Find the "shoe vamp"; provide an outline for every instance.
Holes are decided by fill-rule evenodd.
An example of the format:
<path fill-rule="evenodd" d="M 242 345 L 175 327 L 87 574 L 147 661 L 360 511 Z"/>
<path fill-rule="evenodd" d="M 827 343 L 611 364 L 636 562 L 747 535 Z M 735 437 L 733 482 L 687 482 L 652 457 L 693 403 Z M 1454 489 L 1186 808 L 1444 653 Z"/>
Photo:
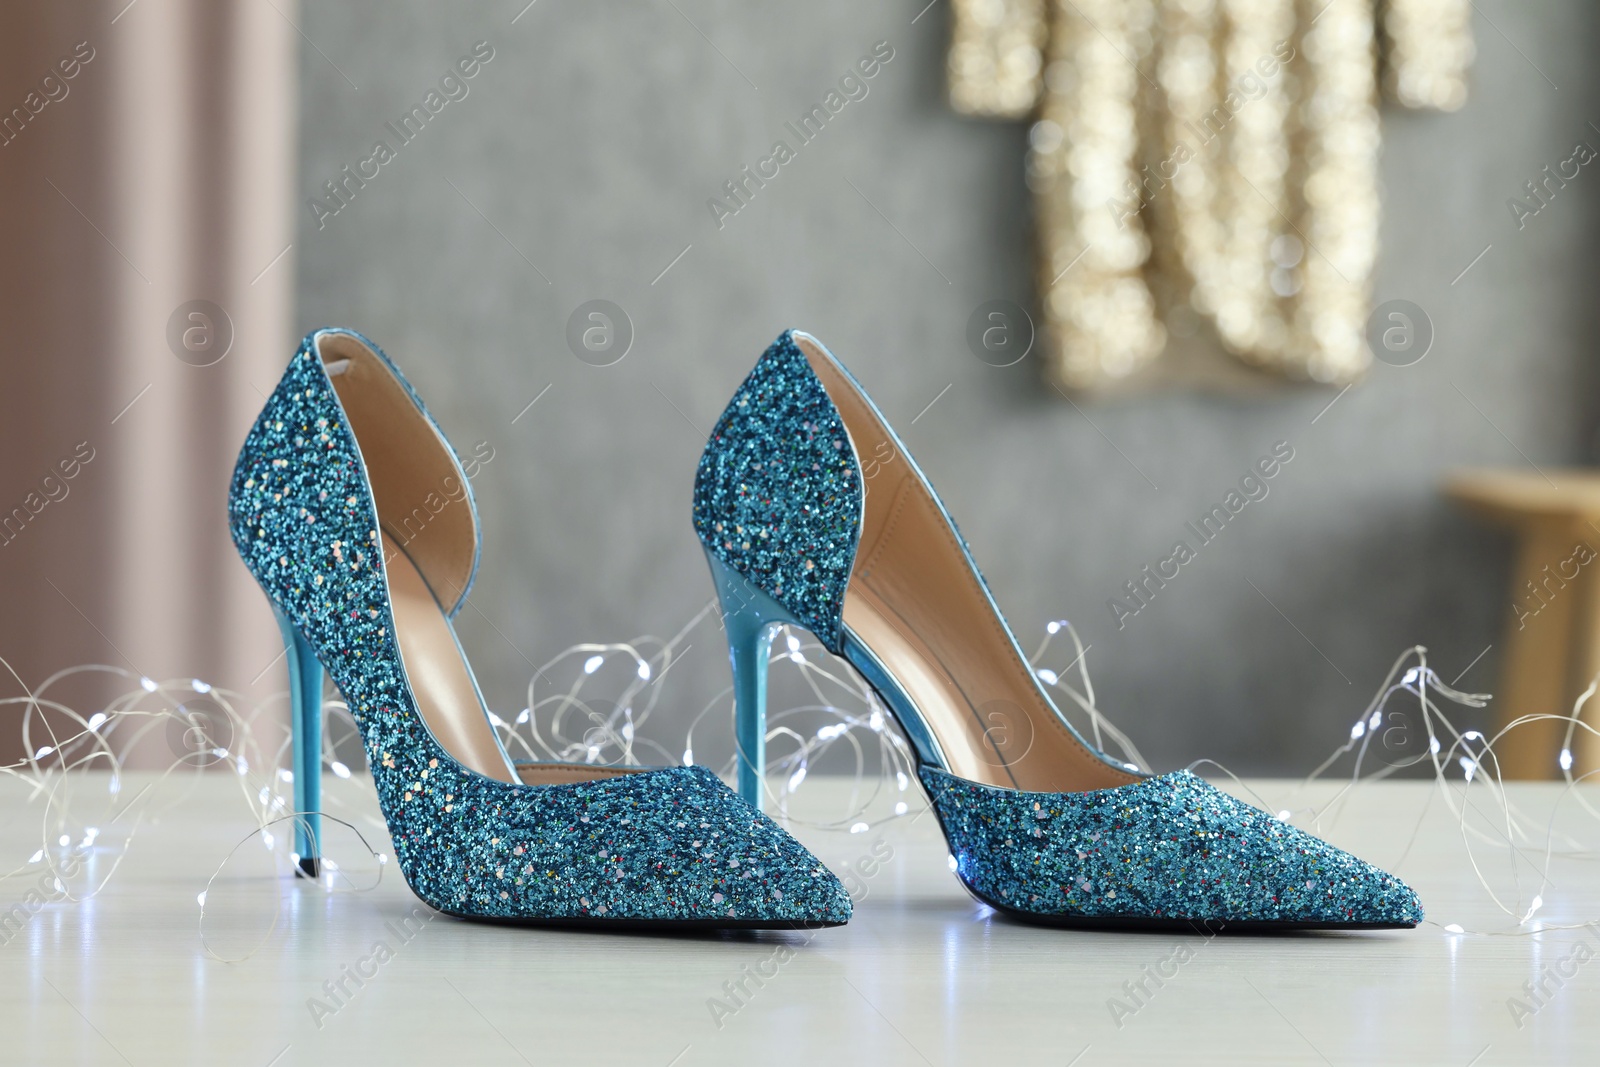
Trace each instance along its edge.
<path fill-rule="evenodd" d="M 1118 788 L 1059 794 L 1017 792 L 981 786 L 935 772 L 925 773 L 955 850 L 959 873 L 981 895 L 1012 907 L 1041 913 L 1240 921 L 1413 922 L 1421 916 L 1413 893 L 1398 878 L 1217 789 L 1186 770 Z"/>

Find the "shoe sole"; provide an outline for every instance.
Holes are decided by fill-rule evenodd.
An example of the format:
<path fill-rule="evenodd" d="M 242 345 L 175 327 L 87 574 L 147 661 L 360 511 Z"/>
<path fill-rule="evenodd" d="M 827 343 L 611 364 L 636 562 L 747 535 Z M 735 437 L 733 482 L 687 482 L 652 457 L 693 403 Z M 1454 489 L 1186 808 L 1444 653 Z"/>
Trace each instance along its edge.
<path fill-rule="evenodd" d="M 1328 921 L 1258 920 L 1210 920 L 1167 918 L 1130 915 L 1090 916 L 1033 913 L 997 904 L 974 893 L 963 884 L 974 898 L 1010 920 L 1029 925 L 1058 928 L 1147 933 L 1187 932 L 1210 936 L 1224 933 L 1237 934 L 1270 934 L 1315 931 L 1362 931 L 1415 929 L 1416 923 L 1345 923 Z"/>
<path fill-rule="evenodd" d="M 980 894 L 957 875 L 956 881 L 972 899 L 990 908 L 1007 919 L 1022 924 L 1049 928 L 1141 933 L 1187 932 L 1210 936 L 1226 932 L 1234 934 L 1269 934 L 1326 931 L 1414 930 L 1418 923 L 1364 923 L 1323 921 L 1190 919 L 1131 915 L 1088 916 L 1029 912 L 991 900 Z M 943 819 L 929 796 L 929 804 L 944 834 Z"/>
<path fill-rule="evenodd" d="M 705 933 L 729 930 L 741 931 L 762 930 L 795 931 L 825 929 L 843 926 L 846 922 L 828 921 L 787 921 L 744 919 L 699 919 L 677 920 L 626 918 L 609 919 L 596 917 L 513 917 L 485 916 L 443 911 L 442 913 L 468 921 L 510 926 L 595 931 L 613 930 L 623 932 L 668 933 Z"/>

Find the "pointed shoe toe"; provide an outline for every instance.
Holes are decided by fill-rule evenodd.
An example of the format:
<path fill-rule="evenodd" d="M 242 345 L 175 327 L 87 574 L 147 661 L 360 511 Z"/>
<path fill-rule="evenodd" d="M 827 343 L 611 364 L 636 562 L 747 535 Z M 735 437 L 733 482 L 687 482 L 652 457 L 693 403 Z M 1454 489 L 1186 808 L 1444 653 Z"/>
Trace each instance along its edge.
<path fill-rule="evenodd" d="M 486 781 L 461 781 L 450 795 L 451 806 L 490 811 L 495 824 L 486 839 L 480 831 L 461 841 L 439 840 L 436 846 L 452 851 L 485 842 L 495 855 L 475 862 L 469 852 L 465 867 L 486 872 L 475 879 L 452 877 L 453 865 L 407 865 L 415 892 L 437 909 L 463 917 L 554 925 L 648 925 L 677 928 L 812 927 L 840 925 L 850 918 L 850 898 L 832 872 L 767 817 L 753 809 L 706 768 L 693 765 L 513 792 Z M 438 825 L 425 813 L 424 826 Z"/>
<path fill-rule="evenodd" d="M 469 474 L 414 391 L 380 348 L 352 330 L 326 329 L 308 333 L 245 439 L 229 491 L 229 527 L 246 567 L 268 596 L 282 632 L 290 681 L 295 827 L 294 861 L 303 875 L 323 870 L 320 793 L 326 678 L 334 682 L 360 736 L 398 869 L 422 901 L 451 915 L 502 922 L 680 930 L 838 925 L 849 918 L 849 899 L 836 878 L 805 849 L 703 767 L 642 768 L 512 760 L 463 653 L 452 622 L 465 603 L 479 564 L 479 525 Z"/>
<path fill-rule="evenodd" d="M 900 725 L 946 836 L 957 877 L 978 899 L 1018 918 L 1048 924 L 1135 928 L 1344 929 L 1415 926 L 1423 913 L 1414 893 L 1398 879 L 1182 772 L 1155 777 L 1105 752 L 1080 734 L 1059 707 L 1003 617 L 951 515 L 882 412 L 841 362 L 812 335 L 788 329 L 762 354 L 715 423 L 696 473 L 693 518 L 721 605 L 735 696 L 741 794 L 759 807 L 767 723 L 767 672 L 779 627 L 803 628 L 853 669 Z"/>
<path fill-rule="evenodd" d="M 920 771 L 951 844 L 961 880 L 978 899 L 1019 918 L 1062 925 L 1113 926 L 1204 926 L 1207 930 L 1404 928 L 1416 926 L 1424 914 L 1416 894 L 1398 878 L 1213 787 L 1186 770 L 1111 789 L 1056 794 L 1010 790 L 977 784 L 925 767 Z"/>

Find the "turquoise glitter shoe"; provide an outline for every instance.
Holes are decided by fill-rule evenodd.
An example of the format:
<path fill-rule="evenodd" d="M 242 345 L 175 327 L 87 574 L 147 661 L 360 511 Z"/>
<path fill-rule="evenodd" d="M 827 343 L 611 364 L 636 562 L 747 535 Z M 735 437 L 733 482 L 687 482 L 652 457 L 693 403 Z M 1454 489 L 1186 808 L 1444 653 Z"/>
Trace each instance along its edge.
<path fill-rule="evenodd" d="M 854 379 L 815 338 L 789 330 L 766 351 L 717 423 L 698 467 L 693 516 L 721 600 L 735 683 L 741 793 L 759 805 L 764 758 L 766 671 L 775 626 L 802 626 L 861 673 L 904 729 L 965 887 L 979 900 L 1014 917 L 1058 926 L 1206 926 L 1211 929 L 1413 927 L 1423 918 L 1416 894 L 1393 876 L 1212 787 L 1188 771 L 1153 777 L 1111 760 L 1085 743 L 1040 686 L 948 514 L 904 446 Z"/>
<path fill-rule="evenodd" d="M 306 875 L 318 873 L 322 672 L 325 668 L 346 700 L 361 736 L 399 868 L 418 898 L 439 911 L 470 918 L 543 924 L 682 929 L 822 927 L 847 922 L 852 904 L 841 883 L 801 845 L 701 766 L 643 769 L 510 761 L 498 740 L 452 626 L 477 569 L 479 538 L 475 505 L 459 461 L 409 385 L 376 345 L 350 330 L 319 330 L 307 336 L 243 445 L 230 490 L 230 525 L 238 551 L 274 606 L 287 643 L 291 674 L 299 863 Z"/>

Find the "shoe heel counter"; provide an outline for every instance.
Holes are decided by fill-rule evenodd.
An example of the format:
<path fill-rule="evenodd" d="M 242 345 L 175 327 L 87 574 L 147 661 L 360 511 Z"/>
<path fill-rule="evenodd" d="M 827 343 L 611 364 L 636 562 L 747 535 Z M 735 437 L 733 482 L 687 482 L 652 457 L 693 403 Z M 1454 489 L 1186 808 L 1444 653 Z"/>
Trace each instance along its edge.
<path fill-rule="evenodd" d="M 279 382 L 249 430 L 237 456 L 228 494 L 229 527 L 235 545 L 247 567 L 260 579 L 252 550 L 267 510 L 263 496 L 256 492 L 258 486 L 271 482 L 278 465 L 272 440 L 286 424 L 293 425 L 289 393 L 304 391 L 304 362 L 312 351 L 315 334 L 308 334 L 301 342 Z"/>
<path fill-rule="evenodd" d="M 316 331 L 304 338 L 241 447 L 234 470 L 228 500 L 230 532 L 242 560 L 278 610 L 293 621 L 328 614 L 332 585 L 380 571 L 376 559 L 376 511 L 361 469 L 359 451 L 315 349 Z"/>
<path fill-rule="evenodd" d="M 695 481 L 693 519 L 696 531 L 706 550 L 783 606 L 835 653 L 842 646 L 842 607 L 860 535 L 863 500 L 860 466 L 841 417 L 790 330 L 784 332 L 764 353 L 716 423 L 700 460 Z"/>

